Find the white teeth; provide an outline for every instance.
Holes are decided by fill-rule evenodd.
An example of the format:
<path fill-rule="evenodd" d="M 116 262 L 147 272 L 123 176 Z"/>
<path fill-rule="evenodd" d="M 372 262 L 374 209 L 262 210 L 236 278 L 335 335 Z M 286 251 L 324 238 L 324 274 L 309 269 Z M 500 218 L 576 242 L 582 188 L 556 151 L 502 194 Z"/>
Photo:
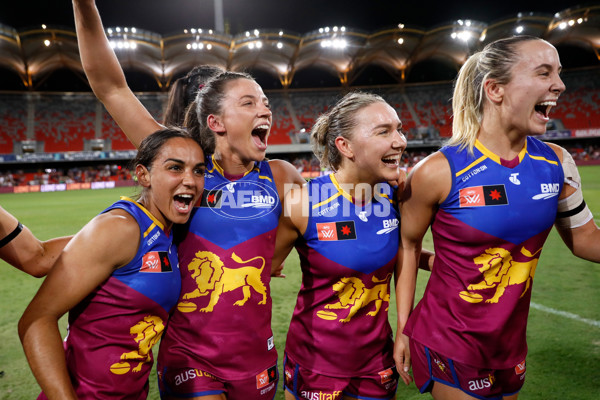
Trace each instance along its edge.
<path fill-rule="evenodd" d="M 264 125 L 260 125 L 255 128 L 256 129 L 262 129 L 267 130 L 269 129 L 269 125 L 267 124 L 262 124 Z"/>
<path fill-rule="evenodd" d="M 556 106 L 556 101 L 546 101 L 536 104 L 539 106 Z"/>
<path fill-rule="evenodd" d="M 193 197 L 192 195 L 188 194 L 181 194 L 177 196 L 188 199 L 192 199 Z"/>

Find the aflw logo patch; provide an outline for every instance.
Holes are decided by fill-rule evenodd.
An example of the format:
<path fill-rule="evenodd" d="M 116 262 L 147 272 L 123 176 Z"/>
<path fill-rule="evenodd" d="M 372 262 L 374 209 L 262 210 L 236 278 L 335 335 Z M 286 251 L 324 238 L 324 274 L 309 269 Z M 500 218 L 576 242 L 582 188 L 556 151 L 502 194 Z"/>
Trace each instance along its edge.
<path fill-rule="evenodd" d="M 354 221 L 340 221 L 342 222 L 321 223 L 317 223 L 316 227 L 318 234 L 318 240 L 323 241 L 334 241 L 356 239 L 356 233 Z"/>
<path fill-rule="evenodd" d="M 143 256 L 142 265 L 139 272 L 171 272 L 172 268 L 166 251 L 148 252 Z"/>
<path fill-rule="evenodd" d="M 504 185 L 488 185 L 484 186 L 479 186 L 460 189 L 459 193 L 460 203 L 460 207 L 476 207 L 498 205 L 504 205 L 508 204 L 508 201 Z"/>

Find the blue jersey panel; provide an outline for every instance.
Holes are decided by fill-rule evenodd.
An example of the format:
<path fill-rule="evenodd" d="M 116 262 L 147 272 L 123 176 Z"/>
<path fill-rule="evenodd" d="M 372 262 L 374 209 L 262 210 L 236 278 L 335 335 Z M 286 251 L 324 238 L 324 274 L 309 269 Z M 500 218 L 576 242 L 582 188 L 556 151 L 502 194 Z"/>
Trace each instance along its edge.
<path fill-rule="evenodd" d="M 190 232 L 198 236 L 209 240 L 223 249 L 229 249 L 255 236 L 259 236 L 276 228 L 281 211 L 281 205 L 271 170 L 267 161 L 256 163 L 255 167 L 238 180 L 231 181 L 224 177 L 224 173 L 212 157 L 207 162 L 207 169 L 205 175 L 205 188 L 200 206 L 195 208 L 188 224 Z M 232 223 L 223 224 L 223 218 Z"/>
<path fill-rule="evenodd" d="M 308 187 L 311 207 L 308 225 L 303 238 L 309 242 L 309 247 L 329 259 L 348 268 L 367 274 L 371 273 L 387 263 L 397 254 L 398 249 L 399 225 L 398 214 L 391 198 L 391 187 L 386 184 L 378 185 L 373 200 L 363 206 L 357 206 L 346 192 L 342 190 L 335 180 L 335 175 L 330 175 L 317 178 L 309 182 Z M 368 263 L 363 261 L 369 259 Z"/>
<path fill-rule="evenodd" d="M 181 289 L 181 279 L 177 254 L 177 250 L 172 243 L 172 235 L 164 232 L 162 224 L 155 219 L 144 207 L 132 200 L 123 198 L 107 208 L 104 212 L 114 209 L 121 209 L 126 211 L 134 217 L 140 226 L 140 244 L 137 253 L 131 262 L 112 273 L 114 277 L 131 288 L 151 299 L 162 306 L 166 312 L 170 312 L 177 302 Z"/>
<path fill-rule="evenodd" d="M 440 207 L 464 223 L 481 231 L 515 244 L 520 243 L 551 227 L 555 221 L 557 199 L 561 191 L 564 178 L 560 162 L 554 151 L 548 146 L 534 138 L 529 137 L 525 147 L 519 156 L 520 162 L 512 168 L 504 166 L 497 156 L 490 152 L 478 142 L 474 149 L 475 156 L 471 158 L 466 150 L 458 151 L 457 147 L 445 147 L 440 150 L 449 161 L 454 179 L 451 194 Z M 507 222 L 507 214 L 501 209 L 510 209 L 508 215 L 513 224 Z M 525 220 L 534 220 L 536 224 L 520 224 Z"/>

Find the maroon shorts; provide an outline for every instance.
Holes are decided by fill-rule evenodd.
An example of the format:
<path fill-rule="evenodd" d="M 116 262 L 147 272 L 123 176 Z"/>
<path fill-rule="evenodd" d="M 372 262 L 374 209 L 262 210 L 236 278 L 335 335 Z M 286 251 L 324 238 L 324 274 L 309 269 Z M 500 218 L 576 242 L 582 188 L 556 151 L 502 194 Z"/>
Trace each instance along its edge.
<path fill-rule="evenodd" d="M 509 369 L 483 369 L 457 362 L 431 350 L 414 340 L 410 340 L 411 360 L 414 380 L 421 393 L 430 392 L 435 381 L 458 389 L 477 399 L 494 400 L 515 394 L 520 391 L 524 383 L 526 369 L 524 361 Z"/>
<path fill-rule="evenodd" d="M 382 371 L 377 371 L 372 374 L 348 378 L 333 377 L 315 373 L 297 364 L 286 355 L 284 362 L 284 389 L 293 394 L 295 398 L 308 400 L 319 399 L 340 399 L 344 396 L 349 396 L 358 399 L 386 400 L 395 398 L 399 375 L 396 371 L 396 367 L 392 366 Z"/>
<path fill-rule="evenodd" d="M 275 365 L 258 374 L 254 377 L 238 380 L 223 380 L 207 372 L 192 368 L 166 369 L 158 372 L 159 389 L 161 394 L 161 398 L 167 397 L 186 398 L 220 394 L 225 393 L 228 400 L 270 400 L 274 399 L 276 392 L 278 380 L 278 375 L 277 366 Z"/>

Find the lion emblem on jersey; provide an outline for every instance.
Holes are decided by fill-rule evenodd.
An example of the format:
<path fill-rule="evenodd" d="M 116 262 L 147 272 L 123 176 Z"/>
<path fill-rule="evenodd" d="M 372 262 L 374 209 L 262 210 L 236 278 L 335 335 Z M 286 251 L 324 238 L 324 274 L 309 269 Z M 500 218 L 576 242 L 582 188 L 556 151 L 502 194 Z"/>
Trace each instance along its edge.
<path fill-rule="evenodd" d="M 375 302 L 375 309 L 367 313 L 368 316 L 376 316 L 379 312 L 384 302 L 388 302 L 387 312 L 389 305 L 389 284 L 392 274 L 388 274 L 385 278 L 381 280 L 374 276 L 372 278 L 372 282 L 376 284 L 372 288 L 367 288 L 363 282 L 358 277 L 345 277 L 341 279 L 332 286 L 333 290 L 336 292 L 339 299 L 336 303 L 326 305 L 325 309 L 333 310 L 338 309 L 350 309 L 346 317 L 339 320 L 344 323 L 349 322 L 356 313 L 361 309 L 368 306 L 371 303 Z M 321 311 L 316 314 L 324 319 L 332 319 L 326 317 L 330 314 L 325 311 Z"/>
<path fill-rule="evenodd" d="M 137 366 L 130 371 L 135 372 L 140 372 L 143 364 L 152 361 L 151 350 L 154 345 L 158 342 L 164 330 L 164 325 L 161 317 L 149 315 L 130 328 L 130 334 L 135 336 L 134 340 L 138 345 L 138 349 L 130 352 L 124 353 L 120 356 L 120 360 L 125 361 L 139 361 Z M 118 368 L 111 368 L 111 372 L 119 375 Z"/>
<path fill-rule="evenodd" d="M 265 259 L 262 257 L 255 257 L 247 260 L 243 260 L 234 253 L 231 255 L 232 260 L 240 264 L 245 264 L 250 263 L 256 260 L 260 260 L 260 267 L 250 266 L 244 266 L 237 268 L 229 268 L 224 265 L 219 256 L 211 252 L 205 251 L 200 251 L 195 254 L 195 258 L 189 263 L 188 268 L 191 273 L 191 277 L 196 281 L 197 289 L 189 293 L 183 294 L 183 299 L 191 299 L 200 297 L 210 295 L 210 299 L 207 306 L 199 310 L 202 312 L 212 312 L 215 306 L 219 301 L 221 294 L 239 289 L 243 292 L 243 298 L 235 302 L 234 305 L 238 306 L 242 306 L 251 298 L 251 289 L 263 296 L 262 299 L 258 304 L 266 304 L 267 296 L 267 290 L 261 279 L 261 275 L 265 265 Z"/>
<path fill-rule="evenodd" d="M 519 262 L 514 260 L 510 252 L 503 248 L 489 248 L 483 253 L 473 259 L 476 264 L 482 266 L 478 269 L 483 275 L 483 280 L 476 284 L 472 284 L 467 287 L 468 291 L 461 291 L 460 295 L 465 301 L 474 303 L 482 301 L 483 297 L 474 291 L 496 288 L 494 296 L 484 301 L 487 303 L 497 303 L 509 285 L 526 284 L 520 297 L 523 297 L 531 285 L 535 272 L 538 260 L 535 256 L 541 251 L 541 248 L 534 253 L 529 252 L 524 246 L 520 252 L 531 260 L 524 262 Z"/>

